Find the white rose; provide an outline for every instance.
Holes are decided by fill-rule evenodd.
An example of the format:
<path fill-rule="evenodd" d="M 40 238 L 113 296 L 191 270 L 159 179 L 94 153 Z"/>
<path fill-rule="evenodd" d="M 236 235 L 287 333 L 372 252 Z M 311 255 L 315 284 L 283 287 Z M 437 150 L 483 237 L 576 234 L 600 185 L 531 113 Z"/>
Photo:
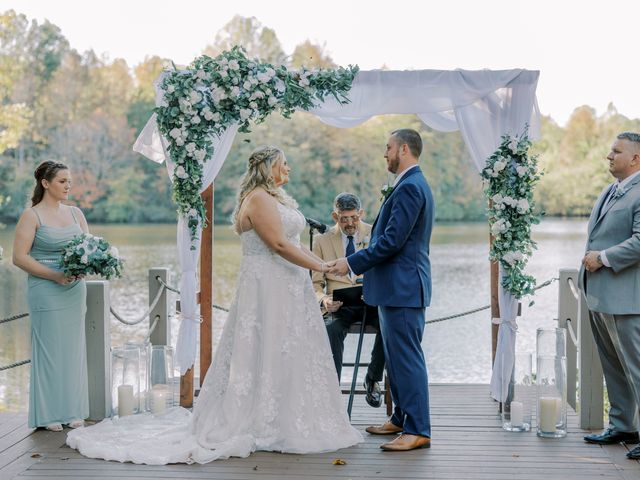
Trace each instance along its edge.
<path fill-rule="evenodd" d="M 271 95 L 268 99 L 268 105 L 270 106 L 274 106 L 278 101 L 276 97 L 272 96 Z"/>
<path fill-rule="evenodd" d="M 201 93 L 197 91 L 191 91 L 190 96 L 190 102 L 191 104 L 195 104 L 199 103 L 202 99 L 203 98 Z"/>
<path fill-rule="evenodd" d="M 265 94 L 261 91 L 260 90 L 256 90 L 252 95 L 253 98 L 259 99 L 264 98 Z"/>
<path fill-rule="evenodd" d="M 201 121 L 200 117 L 197 115 L 196 115 L 191 118 L 191 123 L 195 125 L 199 124 Z"/>
<path fill-rule="evenodd" d="M 286 90 L 286 86 L 284 82 L 279 78 L 276 78 L 275 81 L 275 87 L 278 92 L 282 93 Z"/>
<path fill-rule="evenodd" d="M 517 202 L 517 208 L 518 212 L 523 214 L 528 212 L 530 210 L 530 206 L 527 200 L 528 199 L 522 199 Z"/>
<path fill-rule="evenodd" d="M 219 74 L 223 79 L 228 77 L 228 73 L 227 70 L 221 70 L 220 69 Z"/>
<path fill-rule="evenodd" d="M 222 100 L 223 100 L 227 97 L 226 93 L 223 88 L 219 87 L 215 87 L 211 92 L 212 97 L 214 101 L 214 103 L 218 103 Z"/>
<path fill-rule="evenodd" d="M 252 86 L 251 82 L 247 80 L 243 84 L 243 88 L 246 90 L 250 90 Z"/>
<path fill-rule="evenodd" d="M 265 73 L 271 78 L 272 78 L 276 75 L 276 71 L 273 68 L 269 67 L 268 66 Z"/>
<path fill-rule="evenodd" d="M 300 86 L 305 87 L 310 85 L 310 83 L 307 77 L 301 77 L 301 78 L 298 83 L 299 83 Z"/>
<path fill-rule="evenodd" d="M 255 101 L 251 101 L 249 104 L 250 108 L 254 110 L 257 110 L 258 106 L 256 102 Z"/>
<path fill-rule="evenodd" d="M 514 207 L 517 205 L 517 201 L 515 199 L 510 196 L 504 196 L 503 198 L 503 202 L 512 207 Z"/>
<path fill-rule="evenodd" d="M 231 90 L 231 95 L 235 97 L 238 97 L 240 94 L 240 88 L 236 86 L 234 86 Z"/>
<path fill-rule="evenodd" d="M 220 65 L 225 66 L 229 63 L 228 62 L 227 58 L 223 57 L 219 62 Z"/>
<path fill-rule="evenodd" d="M 271 77 L 265 72 L 259 72 L 256 77 L 257 77 L 257 80 L 261 83 L 265 83 L 269 82 L 272 77 Z"/>
<path fill-rule="evenodd" d="M 89 255 L 85 254 L 81 256 L 80 262 L 83 264 L 88 265 L 88 256 Z"/>
<path fill-rule="evenodd" d="M 119 258 L 119 253 L 118 249 L 114 246 L 111 246 L 109 250 L 109 253 L 115 258 Z"/>
<path fill-rule="evenodd" d="M 196 147 L 196 144 L 193 142 L 191 142 L 187 144 L 185 148 L 187 152 L 191 154 L 195 151 Z"/>
<path fill-rule="evenodd" d="M 239 70 L 240 66 L 237 60 L 233 59 L 230 61 L 229 62 L 229 68 L 232 70 Z"/>
<path fill-rule="evenodd" d="M 501 194 L 497 193 L 491 198 L 492 200 L 495 204 L 499 204 L 503 202 L 503 198 Z"/>
<path fill-rule="evenodd" d="M 181 130 L 177 128 L 173 128 L 169 133 L 170 136 L 175 139 L 179 138 L 181 135 Z"/>
<path fill-rule="evenodd" d="M 245 121 L 247 119 L 251 116 L 252 110 L 248 109 L 240 109 L 240 117 L 241 121 Z"/>
<path fill-rule="evenodd" d="M 213 122 L 217 122 L 219 121 L 221 117 L 219 112 L 216 112 L 211 115 L 211 120 L 215 121 Z"/>
<path fill-rule="evenodd" d="M 196 74 L 196 77 L 200 79 L 206 79 L 207 75 L 205 71 L 201 70 L 198 70 Z"/>
<path fill-rule="evenodd" d="M 183 138 L 181 137 L 178 138 L 177 137 L 175 141 L 177 146 L 183 146 L 185 142 Z"/>
<path fill-rule="evenodd" d="M 516 168 L 517 176 L 522 177 L 526 175 L 528 171 L 528 170 L 526 167 L 519 165 Z"/>
<path fill-rule="evenodd" d="M 233 77 L 231 80 L 232 84 L 234 85 L 238 85 L 239 81 L 237 77 Z"/>
<path fill-rule="evenodd" d="M 502 171 L 506 166 L 506 162 L 498 160 L 494 163 L 493 170 L 496 173 Z"/>
<path fill-rule="evenodd" d="M 184 168 L 181 165 L 176 168 L 174 174 L 175 172 L 176 177 L 183 179 L 189 178 Z"/>
<path fill-rule="evenodd" d="M 173 93 L 175 90 L 175 86 L 173 85 L 169 85 L 166 90 L 168 94 L 169 93 Z"/>
<path fill-rule="evenodd" d="M 213 119 L 213 115 L 214 115 L 210 110 L 206 110 L 205 112 L 204 110 L 204 116 L 205 120 L 210 121 Z"/>
<path fill-rule="evenodd" d="M 195 151 L 194 156 L 198 162 L 203 162 L 206 155 L 206 151 L 204 149 L 200 149 Z"/>

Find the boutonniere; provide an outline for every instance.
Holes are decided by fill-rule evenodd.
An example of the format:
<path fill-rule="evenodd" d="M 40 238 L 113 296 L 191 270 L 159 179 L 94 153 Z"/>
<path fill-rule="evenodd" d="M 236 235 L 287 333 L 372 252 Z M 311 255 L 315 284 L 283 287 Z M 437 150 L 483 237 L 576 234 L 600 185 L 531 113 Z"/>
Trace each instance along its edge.
<path fill-rule="evenodd" d="M 366 235 L 362 240 L 363 241 L 358 242 L 357 245 L 360 249 L 364 249 L 367 248 L 370 242 L 370 236 Z"/>
<path fill-rule="evenodd" d="M 628 190 L 624 187 L 622 188 L 617 188 L 612 198 L 617 199 L 623 196 L 627 191 Z"/>
<path fill-rule="evenodd" d="M 392 185 L 385 184 L 381 189 L 381 201 L 384 201 L 393 191 L 395 187 L 391 186 Z"/>

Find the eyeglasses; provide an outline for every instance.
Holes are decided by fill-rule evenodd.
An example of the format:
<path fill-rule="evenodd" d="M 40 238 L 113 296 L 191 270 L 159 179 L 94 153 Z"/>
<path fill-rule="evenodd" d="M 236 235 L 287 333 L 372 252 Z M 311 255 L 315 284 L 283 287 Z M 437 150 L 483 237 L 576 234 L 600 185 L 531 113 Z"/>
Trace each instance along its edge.
<path fill-rule="evenodd" d="M 356 222 L 360 219 L 360 215 L 354 215 L 350 216 L 342 216 L 338 217 L 339 222 L 341 223 Z"/>

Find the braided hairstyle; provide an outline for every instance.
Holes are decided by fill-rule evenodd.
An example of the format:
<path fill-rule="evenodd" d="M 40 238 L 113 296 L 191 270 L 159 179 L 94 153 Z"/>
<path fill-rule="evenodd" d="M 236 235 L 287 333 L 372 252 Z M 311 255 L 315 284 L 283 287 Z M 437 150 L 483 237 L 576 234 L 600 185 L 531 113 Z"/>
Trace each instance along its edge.
<path fill-rule="evenodd" d="M 45 190 L 42 184 L 42 180 L 52 181 L 60 170 L 68 170 L 68 167 L 64 164 L 52 161 L 45 161 L 38 166 L 34 172 L 34 178 L 36 179 L 36 183 L 31 200 L 32 202 L 32 207 L 38 204 L 42 201 L 45 191 Z"/>
<path fill-rule="evenodd" d="M 272 146 L 263 146 L 254 150 L 249 157 L 247 169 L 242 178 L 239 190 L 237 196 L 237 201 L 232 216 L 232 222 L 238 232 L 238 217 L 241 205 L 250 192 L 259 187 L 263 189 L 281 203 L 296 208 L 298 206 L 294 199 L 289 196 L 282 188 L 276 186 L 273 176 L 272 169 L 273 165 L 280 163 L 284 160 L 284 153 L 280 148 Z"/>

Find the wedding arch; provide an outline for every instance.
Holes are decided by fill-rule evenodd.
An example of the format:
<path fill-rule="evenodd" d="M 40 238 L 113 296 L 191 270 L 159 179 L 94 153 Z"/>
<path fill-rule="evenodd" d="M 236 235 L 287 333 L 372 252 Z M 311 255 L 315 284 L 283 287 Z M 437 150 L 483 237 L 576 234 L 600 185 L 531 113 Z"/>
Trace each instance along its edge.
<path fill-rule="evenodd" d="M 532 290 L 532 279 L 522 273 L 533 246 L 530 237 L 530 225 L 537 222 L 533 210 L 532 188 L 538 178 L 535 159 L 528 156 L 529 138 L 539 137 L 539 112 L 535 98 L 539 72 L 522 69 L 502 70 L 478 70 L 361 71 L 356 67 L 334 69 L 289 71 L 283 66 L 274 66 L 248 57 L 237 47 L 214 58 L 204 56 L 196 59 L 188 69 L 163 72 L 156 82 L 156 109 L 137 139 L 134 150 L 159 163 L 166 161 L 179 211 L 177 240 L 181 273 L 181 319 L 176 356 L 182 375 L 194 364 L 200 318 L 196 293 L 197 278 L 196 273 L 200 252 L 202 228 L 207 219 L 201 196 L 219 173 L 238 131 L 249 131 L 250 124 L 262 121 L 277 109 L 287 118 L 297 109 L 307 110 L 326 124 L 341 128 L 354 127 L 380 114 L 415 114 L 429 127 L 442 132 L 460 131 L 473 163 L 482 176 L 491 204 L 489 221 L 493 240 L 491 252 L 492 298 L 492 320 L 498 327 L 493 370 L 490 392 L 496 400 L 505 401 L 510 373 L 502 364 L 513 366 L 518 298 Z M 211 325 L 203 322 L 203 335 L 210 343 L 200 347 L 210 349 Z M 211 240 L 203 248 L 203 255 L 211 259 Z M 201 365 L 201 372 L 205 372 L 209 365 Z"/>

